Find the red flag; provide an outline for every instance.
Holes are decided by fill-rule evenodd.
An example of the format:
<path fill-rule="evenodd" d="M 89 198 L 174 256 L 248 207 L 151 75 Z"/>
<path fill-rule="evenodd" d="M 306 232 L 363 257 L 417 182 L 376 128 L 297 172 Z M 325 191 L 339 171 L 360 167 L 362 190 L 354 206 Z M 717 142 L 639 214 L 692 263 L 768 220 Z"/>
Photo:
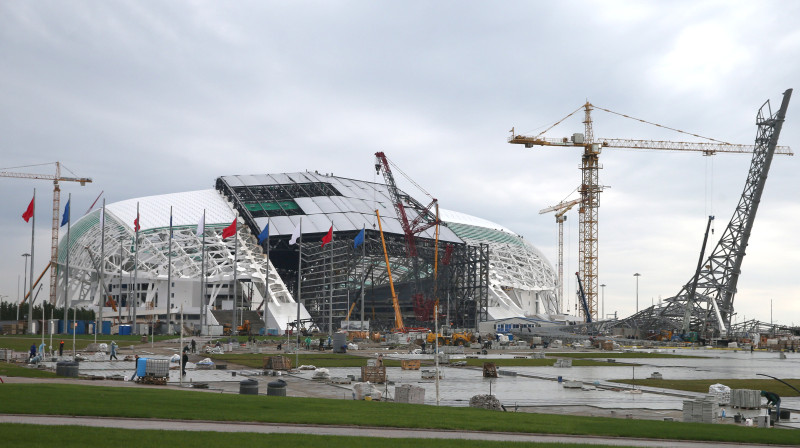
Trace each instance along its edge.
<path fill-rule="evenodd" d="M 35 196 L 31 201 L 26 211 L 22 214 L 22 218 L 27 222 L 29 222 L 30 218 L 33 217 L 34 211 L 34 206 Z"/>
<path fill-rule="evenodd" d="M 139 215 L 137 211 L 137 216 L 134 221 L 134 231 L 137 232 L 140 230 L 139 217 Z"/>
<path fill-rule="evenodd" d="M 227 227 L 223 230 L 222 234 L 222 238 L 225 239 L 229 237 L 234 235 L 236 233 L 237 221 L 235 218 L 234 221 Z"/>
<path fill-rule="evenodd" d="M 323 247 L 327 244 L 331 242 L 333 237 L 332 230 L 333 232 L 333 228 L 332 225 L 326 235 L 322 238 L 322 243 L 321 247 Z"/>

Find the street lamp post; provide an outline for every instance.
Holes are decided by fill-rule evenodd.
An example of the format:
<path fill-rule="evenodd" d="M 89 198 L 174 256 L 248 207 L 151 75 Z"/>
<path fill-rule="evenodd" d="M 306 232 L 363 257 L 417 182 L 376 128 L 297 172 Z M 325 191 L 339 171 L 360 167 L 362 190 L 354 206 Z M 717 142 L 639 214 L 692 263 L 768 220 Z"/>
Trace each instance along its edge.
<path fill-rule="evenodd" d="M 640 312 L 639 311 L 639 285 L 638 287 L 639 281 L 639 277 L 642 275 L 638 273 L 635 273 L 634 276 L 636 279 L 636 313 Z"/>
<path fill-rule="evenodd" d="M 604 303 L 604 288 L 606 287 L 605 283 L 600 285 L 601 289 L 601 293 L 602 307 L 601 305 L 602 313 L 601 320 L 604 320 L 605 318 Z"/>

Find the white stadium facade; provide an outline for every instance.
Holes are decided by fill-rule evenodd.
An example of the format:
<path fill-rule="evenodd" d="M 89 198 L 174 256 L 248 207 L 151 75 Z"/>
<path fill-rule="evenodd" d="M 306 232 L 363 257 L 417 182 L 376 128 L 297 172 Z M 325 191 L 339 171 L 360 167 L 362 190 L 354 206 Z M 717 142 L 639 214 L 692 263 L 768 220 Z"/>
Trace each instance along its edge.
<path fill-rule="evenodd" d="M 69 238 L 62 236 L 58 254 L 58 303 L 63 307 L 66 290 L 67 305 L 101 310 L 103 319 L 122 324 L 136 323 L 132 332 L 144 332 L 151 323 L 160 331 L 170 331 L 167 322 L 178 322 L 181 314 L 190 327 L 202 332 L 219 333 L 224 326 L 249 320 L 254 329 L 275 334 L 294 327 L 299 309 L 301 326 L 335 331 L 346 320 L 377 330 L 394 328 L 395 317 L 385 260 L 386 254 L 405 326 L 433 326 L 432 303 L 439 297 L 441 321 L 462 328 L 477 328 L 479 322 L 517 317 L 548 321 L 559 320 L 555 271 L 539 250 L 509 229 L 487 220 L 457 212 L 439 210 L 442 223 L 415 235 L 417 257 L 410 256 L 405 235 L 387 185 L 310 172 L 218 177 L 213 189 L 168 194 L 123 200 L 92 211 L 70 225 Z M 413 200 L 406 203 L 409 220 L 426 213 L 413 207 Z M 237 219 L 237 234 L 223 239 L 223 230 Z M 322 247 L 321 241 L 332 227 L 332 241 Z M 354 240 L 364 229 L 364 243 L 355 248 Z M 300 225 L 301 236 L 293 245 L 289 241 Z M 269 224 L 269 236 L 259 243 L 259 238 Z M 377 222 L 376 209 L 380 212 L 381 226 Z"/>

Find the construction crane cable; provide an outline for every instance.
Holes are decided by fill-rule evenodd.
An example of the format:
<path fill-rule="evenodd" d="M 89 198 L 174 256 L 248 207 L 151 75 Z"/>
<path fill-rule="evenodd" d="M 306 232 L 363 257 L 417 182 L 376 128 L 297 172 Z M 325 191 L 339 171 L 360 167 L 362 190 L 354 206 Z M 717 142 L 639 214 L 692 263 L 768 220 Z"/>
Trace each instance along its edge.
<path fill-rule="evenodd" d="M 52 165 L 55 163 L 53 162 L 49 162 L 51 163 L 46 163 L 30 165 L 19 166 L 3 168 L 0 168 L 0 170 L 14 169 L 21 168 L 35 167 L 42 166 Z"/>
<path fill-rule="evenodd" d="M 581 105 L 581 106 L 549 127 L 535 136 L 538 138 L 548 131 L 558 125 L 562 122 L 576 113 L 581 110 L 584 110 L 585 105 Z"/>
<path fill-rule="evenodd" d="M 731 145 L 731 143 L 707 137 L 673 128 L 655 123 L 645 120 L 634 117 L 624 114 L 612 111 L 598 106 L 594 106 L 594 108 L 613 114 L 637 121 L 648 124 L 658 127 L 674 131 L 680 133 L 704 139 L 727 145 Z"/>
<path fill-rule="evenodd" d="M 387 157 L 386 159 L 392 167 L 402 175 L 418 189 L 430 198 L 435 200 L 435 198 L 417 183 L 400 168 L 391 160 Z"/>
<path fill-rule="evenodd" d="M 71 170 L 62 164 L 61 163 L 61 168 L 67 171 L 71 174 L 77 178 L 78 177 L 80 177 Z"/>

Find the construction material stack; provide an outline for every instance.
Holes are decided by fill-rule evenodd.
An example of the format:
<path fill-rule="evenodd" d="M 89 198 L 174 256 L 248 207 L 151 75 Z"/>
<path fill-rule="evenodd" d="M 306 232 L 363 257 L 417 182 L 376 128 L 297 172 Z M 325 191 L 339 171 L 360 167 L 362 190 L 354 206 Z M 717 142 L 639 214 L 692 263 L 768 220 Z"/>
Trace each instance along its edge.
<path fill-rule="evenodd" d="M 685 400 L 683 403 L 683 422 L 708 423 L 714 423 L 719 413 L 719 407 L 716 402 L 716 398 L 712 395 L 705 398 L 696 400 Z"/>

